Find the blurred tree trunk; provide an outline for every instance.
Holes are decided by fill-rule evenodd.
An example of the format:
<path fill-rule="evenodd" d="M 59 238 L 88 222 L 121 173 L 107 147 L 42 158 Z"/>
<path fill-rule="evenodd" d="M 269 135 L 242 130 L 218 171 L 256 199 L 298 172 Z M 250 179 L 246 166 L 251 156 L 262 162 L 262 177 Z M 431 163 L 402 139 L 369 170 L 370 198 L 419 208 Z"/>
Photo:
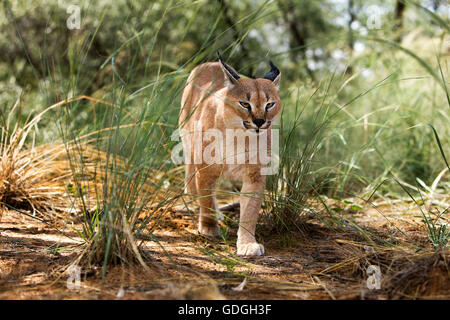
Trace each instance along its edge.
<path fill-rule="evenodd" d="M 305 68 L 308 74 L 313 80 L 315 79 L 313 71 L 308 67 L 306 53 L 306 46 L 308 35 L 307 31 L 305 29 L 296 17 L 294 16 L 292 8 L 295 5 L 290 2 L 284 1 L 277 1 L 278 6 L 282 14 L 285 23 L 288 27 L 288 29 L 291 35 L 289 43 L 290 45 L 291 53 L 290 51 L 291 60 L 296 63 L 298 60 L 298 54 L 300 54 L 301 58 L 305 63 Z"/>
<path fill-rule="evenodd" d="M 240 43 L 241 58 L 240 61 L 244 61 L 246 63 L 247 71 L 247 75 L 251 77 L 255 77 L 253 76 L 254 71 L 253 64 L 250 63 L 250 53 L 247 47 L 242 39 L 243 33 L 237 28 L 235 20 L 232 18 L 237 15 L 235 15 L 231 12 L 231 8 L 225 0 L 219 0 L 219 4 L 220 4 L 224 19 L 225 22 L 232 31 L 232 35 L 235 43 L 238 44 Z M 235 67 L 238 71 L 244 67 L 238 63 Z"/>
<path fill-rule="evenodd" d="M 401 34 L 403 26 L 403 22 L 404 12 L 406 8 L 406 3 L 402 0 L 396 0 L 395 14 L 394 19 L 395 17 L 394 31 L 398 32 L 398 34 L 396 38 L 396 40 L 398 43 L 401 39 Z"/>
<path fill-rule="evenodd" d="M 397 21 L 398 19 L 401 24 L 402 22 L 403 16 L 406 5 L 404 1 L 405 0 L 397 0 L 396 4 L 395 13 L 395 17 Z"/>
<path fill-rule="evenodd" d="M 348 13 L 349 17 L 348 24 L 348 36 L 349 56 L 349 60 L 351 61 L 353 56 L 354 46 L 354 39 L 352 27 L 353 22 L 356 20 L 355 10 L 354 5 L 354 0 L 349 0 L 348 3 Z M 353 70 L 351 65 L 348 65 L 346 71 L 344 71 L 348 74 L 352 74 Z"/>

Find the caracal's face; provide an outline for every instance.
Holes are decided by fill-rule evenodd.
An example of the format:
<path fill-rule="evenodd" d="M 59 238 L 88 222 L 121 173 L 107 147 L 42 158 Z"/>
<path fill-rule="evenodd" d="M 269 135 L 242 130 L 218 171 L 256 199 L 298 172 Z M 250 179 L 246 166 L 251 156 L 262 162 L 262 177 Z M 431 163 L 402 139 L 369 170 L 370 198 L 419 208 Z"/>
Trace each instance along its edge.
<path fill-rule="evenodd" d="M 258 134 L 261 130 L 271 128 L 274 122 L 277 118 L 281 110 L 281 103 L 277 88 L 271 80 L 261 78 L 255 79 L 240 78 L 232 88 L 228 89 L 225 108 L 224 116 L 227 128 L 250 130 Z"/>

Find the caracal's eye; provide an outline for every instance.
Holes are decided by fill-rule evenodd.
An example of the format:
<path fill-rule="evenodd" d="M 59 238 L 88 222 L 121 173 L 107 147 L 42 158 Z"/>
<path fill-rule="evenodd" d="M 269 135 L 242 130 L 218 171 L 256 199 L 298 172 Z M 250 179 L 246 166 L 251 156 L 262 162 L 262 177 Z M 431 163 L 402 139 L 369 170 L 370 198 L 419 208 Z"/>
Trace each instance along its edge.
<path fill-rule="evenodd" d="M 239 101 L 239 103 L 241 106 L 242 107 L 250 111 L 251 110 L 251 106 L 250 103 L 241 101 Z"/>
<path fill-rule="evenodd" d="M 272 108 L 273 108 L 274 105 L 275 107 L 275 102 L 270 102 L 266 104 L 266 109 L 267 111 Z"/>

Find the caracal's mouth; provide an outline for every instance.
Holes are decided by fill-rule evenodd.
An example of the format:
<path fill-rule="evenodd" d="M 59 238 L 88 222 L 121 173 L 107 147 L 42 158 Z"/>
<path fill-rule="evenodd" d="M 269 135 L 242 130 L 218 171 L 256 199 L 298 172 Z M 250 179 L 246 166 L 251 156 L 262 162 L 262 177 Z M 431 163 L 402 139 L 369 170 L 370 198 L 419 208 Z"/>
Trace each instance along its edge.
<path fill-rule="evenodd" d="M 263 126 L 259 127 L 258 127 L 251 125 L 249 121 L 243 121 L 243 125 L 246 130 L 251 130 L 249 131 L 254 132 L 258 134 L 265 130 L 269 129 L 271 127 L 272 121 L 267 121 Z"/>

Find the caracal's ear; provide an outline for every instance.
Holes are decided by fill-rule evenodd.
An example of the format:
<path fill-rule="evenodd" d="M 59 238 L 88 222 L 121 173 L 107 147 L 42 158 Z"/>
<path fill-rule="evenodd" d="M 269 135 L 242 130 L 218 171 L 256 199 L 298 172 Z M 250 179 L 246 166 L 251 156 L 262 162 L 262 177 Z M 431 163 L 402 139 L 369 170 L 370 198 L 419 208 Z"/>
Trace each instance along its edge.
<path fill-rule="evenodd" d="M 225 85 L 229 88 L 231 88 L 238 84 L 238 81 L 240 77 L 231 67 L 224 63 L 222 58 L 219 52 L 217 52 L 222 69 L 223 72 L 225 76 Z"/>
<path fill-rule="evenodd" d="M 271 69 L 267 74 L 265 74 L 263 78 L 266 79 L 271 80 L 277 89 L 278 91 L 279 89 L 279 85 L 281 77 L 281 73 L 279 69 L 274 65 L 272 61 L 269 61 L 269 62 Z"/>

